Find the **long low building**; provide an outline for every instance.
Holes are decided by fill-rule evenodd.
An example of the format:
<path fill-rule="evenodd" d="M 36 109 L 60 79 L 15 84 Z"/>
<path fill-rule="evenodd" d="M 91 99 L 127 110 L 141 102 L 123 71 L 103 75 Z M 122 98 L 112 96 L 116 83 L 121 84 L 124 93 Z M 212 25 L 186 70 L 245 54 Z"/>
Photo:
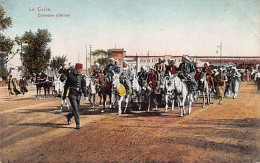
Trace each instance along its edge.
<path fill-rule="evenodd" d="M 221 56 L 223 57 L 217 56 L 190 56 L 190 59 L 195 62 L 196 62 L 198 67 L 202 67 L 203 66 L 205 62 L 207 62 L 214 67 L 223 67 L 233 65 L 241 69 L 247 69 L 252 67 L 255 69 L 257 64 L 260 64 L 260 56 L 246 56 L 242 57 L 232 56 Z M 152 67 L 158 62 L 159 58 L 161 58 L 167 61 L 170 58 L 175 59 L 176 63 L 175 63 L 178 67 L 181 62 L 182 56 L 173 56 L 169 55 L 159 56 L 145 56 L 131 55 L 127 55 L 124 57 L 124 61 L 126 61 L 133 67 L 139 71 L 141 67 L 142 66 L 146 67 L 147 71 L 148 70 Z"/>

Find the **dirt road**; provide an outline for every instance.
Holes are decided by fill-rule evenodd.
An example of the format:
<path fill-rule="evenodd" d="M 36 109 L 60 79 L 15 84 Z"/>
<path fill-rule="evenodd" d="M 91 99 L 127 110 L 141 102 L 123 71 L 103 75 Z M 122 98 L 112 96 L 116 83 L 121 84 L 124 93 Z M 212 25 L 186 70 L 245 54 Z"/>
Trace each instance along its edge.
<path fill-rule="evenodd" d="M 245 82 L 241 84 L 240 92 L 237 99 L 225 98 L 221 106 L 217 102 L 214 98 L 212 105 L 202 108 L 201 99 L 193 104 L 193 109 L 191 115 L 187 115 L 183 117 L 178 117 L 179 109 L 173 111 L 165 112 L 163 108 L 149 112 L 137 111 L 119 116 L 114 112 L 107 110 L 105 113 L 101 114 L 99 109 L 91 109 L 89 104 L 83 104 L 80 110 L 81 115 L 80 117 L 82 127 L 79 131 L 75 129 L 75 121 L 70 125 L 66 125 L 65 112 L 59 113 L 60 98 L 52 98 L 48 100 L 35 100 L 33 95 L 34 90 L 32 87 L 29 94 L 12 99 L 7 98 L 7 93 L 6 89 L 0 88 L 0 116 L 1 122 L 0 131 L 1 137 L 0 141 L 1 157 L 1 162 L 117 162 L 224 162 L 260 162 L 260 137 L 259 133 L 260 127 L 260 94 L 257 94 L 257 89 L 253 82 Z"/>

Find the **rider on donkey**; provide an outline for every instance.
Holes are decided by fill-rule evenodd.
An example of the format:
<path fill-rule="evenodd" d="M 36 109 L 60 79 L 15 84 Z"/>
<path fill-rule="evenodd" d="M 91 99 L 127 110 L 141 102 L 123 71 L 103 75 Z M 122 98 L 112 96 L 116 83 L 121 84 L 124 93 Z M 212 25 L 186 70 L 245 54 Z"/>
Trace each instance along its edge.
<path fill-rule="evenodd" d="M 114 58 L 110 58 L 109 61 L 108 65 L 104 68 L 104 71 L 103 72 L 105 76 L 106 74 L 109 79 L 109 81 L 112 81 L 112 75 L 113 77 L 112 68 L 114 65 Z"/>
<path fill-rule="evenodd" d="M 86 101 L 87 97 L 86 82 L 81 72 L 83 65 L 80 63 L 76 63 L 75 68 L 76 69 L 71 68 L 68 70 L 66 74 L 67 78 L 65 86 L 66 89 L 69 89 L 69 96 L 68 96 L 73 109 L 72 113 L 68 113 L 70 114 L 66 115 L 68 124 L 70 124 L 70 121 L 73 116 L 75 117 L 76 127 L 76 129 L 80 129 L 79 109 L 80 102 L 82 91 L 83 93 Z"/>
<path fill-rule="evenodd" d="M 206 73 L 208 83 L 210 83 L 213 89 L 213 92 L 215 92 L 214 79 L 212 75 L 213 75 L 212 69 L 209 67 L 209 63 L 207 62 L 205 62 L 204 65 L 203 69 L 202 67 L 202 72 Z"/>
<path fill-rule="evenodd" d="M 189 92 L 194 96 L 192 97 L 196 97 L 196 82 L 194 77 L 196 73 L 196 70 L 193 63 L 192 63 L 190 59 L 187 55 L 183 55 L 182 58 L 182 62 L 179 67 L 179 73 L 180 71 L 179 75 L 180 79 L 184 79 L 186 81 L 188 88 Z"/>
<path fill-rule="evenodd" d="M 93 71 L 92 75 L 94 78 L 98 78 L 99 76 L 100 73 L 101 75 L 102 71 L 100 68 L 99 63 L 96 62 L 95 65 L 95 67 Z"/>
<path fill-rule="evenodd" d="M 140 73 L 139 71 L 137 75 L 138 77 L 138 82 L 141 87 L 145 86 L 143 84 L 143 80 L 144 82 L 147 78 L 147 72 L 145 71 L 143 65 L 140 70 Z"/>
<path fill-rule="evenodd" d="M 131 91 L 131 86 L 132 74 L 127 62 L 125 60 L 123 63 L 123 68 L 121 68 L 120 79 L 121 84 L 123 84 L 125 86 L 126 90 L 126 94 L 129 94 L 127 95 L 131 94 L 132 90 Z"/>
<path fill-rule="evenodd" d="M 169 65 L 167 66 L 166 67 L 165 75 L 167 76 L 170 74 L 168 73 L 175 74 L 177 73 L 177 67 L 175 65 L 175 59 L 173 59 L 169 58 L 168 61 Z"/>
<path fill-rule="evenodd" d="M 159 58 L 159 62 L 155 64 L 155 69 L 159 76 L 159 77 L 163 77 L 165 73 L 165 64 L 163 63 L 163 59 L 161 58 Z"/>
<path fill-rule="evenodd" d="M 154 68 L 151 68 L 151 71 L 148 75 L 147 82 L 151 89 L 151 91 L 152 95 L 151 93 L 152 99 L 156 100 L 155 101 L 155 105 L 157 106 L 157 101 L 155 97 L 156 90 L 158 79 L 158 77 L 156 73 Z"/>

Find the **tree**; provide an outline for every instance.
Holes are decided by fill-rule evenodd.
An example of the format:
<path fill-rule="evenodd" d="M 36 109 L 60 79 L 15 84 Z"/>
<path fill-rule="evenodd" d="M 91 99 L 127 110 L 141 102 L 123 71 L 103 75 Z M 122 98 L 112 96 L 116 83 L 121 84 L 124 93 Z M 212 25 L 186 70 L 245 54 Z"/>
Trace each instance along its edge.
<path fill-rule="evenodd" d="M 61 66 L 67 61 L 67 57 L 65 56 L 60 56 L 62 57 L 59 56 L 54 57 L 56 58 L 53 57 L 50 63 L 50 67 L 53 69 L 58 70 L 60 67 Z"/>
<path fill-rule="evenodd" d="M 6 17 L 6 13 L 2 6 L 0 6 L 0 30 L 6 29 L 7 27 L 11 27 L 12 25 L 12 21 L 11 17 Z"/>
<path fill-rule="evenodd" d="M 102 49 L 98 49 L 98 50 L 93 51 L 92 50 L 91 55 L 96 56 L 100 56 L 101 55 L 103 59 L 105 55 L 106 58 L 108 54 L 107 51 L 106 51 Z"/>
<path fill-rule="evenodd" d="M 23 40 L 27 40 L 29 45 L 24 48 L 24 54 L 20 53 L 23 55 L 21 57 L 22 63 L 25 69 L 25 71 L 31 75 L 34 73 L 38 73 L 42 71 L 46 70 L 48 64 L 51 58 L 51 51 L 49 47 L 48 48 L 48 43 L 51 42 L 51 34 L 46 30 L 48 29 L 38 29 L 36 33 L 34 33 L 30 30 L 29 32 L 26 31 L 24 35 L 23 35 L 21 39 Z"/>
<path fill-rule="evenodd" d="M 8 74 L 7 68 L 6 67 L 6 63 L 11 59 L 8 59 L 8 55 L 10 54 L 14 54 L 13 55 L 11 58 L 17 53 L 13 53 L 12 50 L 14 43 L 11 39 L 5 36 L 1 33 L 0 34 L 0 77 L 4 78 L 3 79 L 7 78 Z M 6 13 L 2 6 L 0 6 L 0 30 L 3 30 L 7 28 L 7 27 L 11 27 L 12 23 L 12 19 L 10 17 L 6 17 Z"/>
<path fill-rule="evenodd" d="M 92 51 L 91 55 L 96 56 L 101 56 L 101 58 L 98 58 L 96 62 L 97 62 L 101 65 L 105 66 L 107 62 L 107 59 L 108 55 L 107 51 L 106 51 L 102 49 L 97 49 L 99 50 Z"/>

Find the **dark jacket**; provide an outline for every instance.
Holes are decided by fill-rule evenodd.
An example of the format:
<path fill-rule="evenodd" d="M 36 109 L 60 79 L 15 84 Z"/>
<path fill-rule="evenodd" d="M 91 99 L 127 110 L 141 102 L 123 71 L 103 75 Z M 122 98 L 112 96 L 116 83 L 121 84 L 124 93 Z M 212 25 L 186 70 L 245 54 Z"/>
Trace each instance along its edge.
<path fill-rule="evenodd" d="M 77 74 L 73 69 L 69 69 L 66 73 L 67 79 L 65 84 L 64 89 L 65 90 L 63 99 L 65 99 L 67 90 L 69 89 L 69 96 L 67 96 L 71 99 L 79 100 L 81 97 L 82 91 L 85 97 L 87 97 L 86 82 L 86 81 L 83 75 L 81 74 Z"/>

